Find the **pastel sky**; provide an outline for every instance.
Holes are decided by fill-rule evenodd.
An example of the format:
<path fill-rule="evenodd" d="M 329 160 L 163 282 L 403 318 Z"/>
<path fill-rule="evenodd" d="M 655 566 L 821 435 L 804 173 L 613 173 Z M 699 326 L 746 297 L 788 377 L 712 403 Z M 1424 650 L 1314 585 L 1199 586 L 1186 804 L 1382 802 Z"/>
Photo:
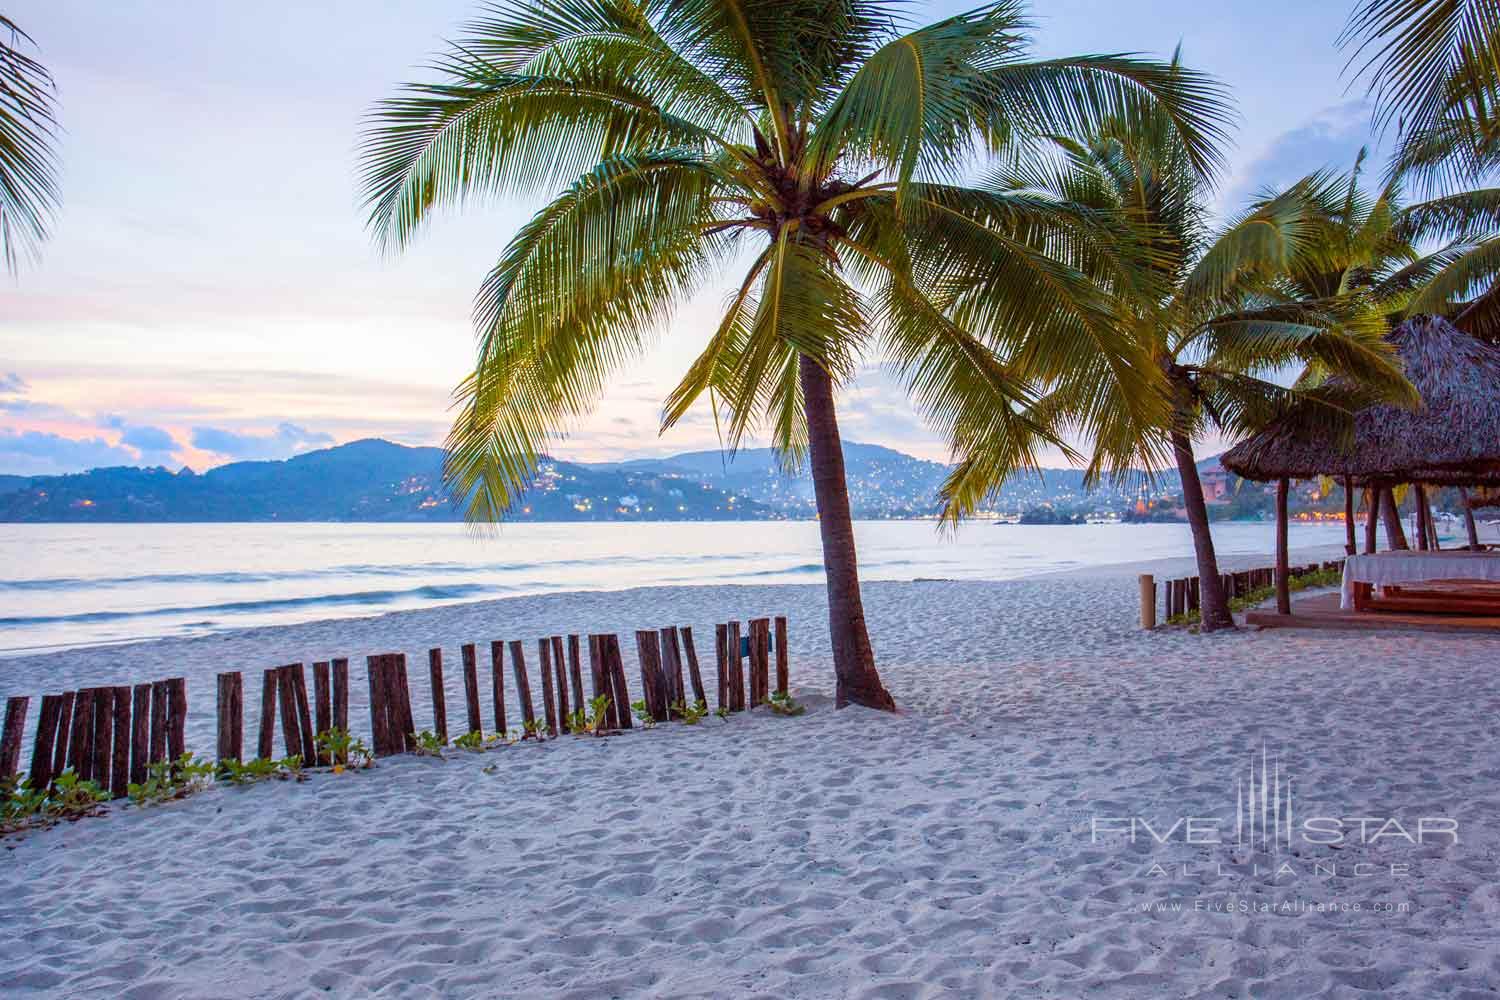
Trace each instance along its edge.
<path fill-rule="evenodd" d="M 470 297 L 504 244 L 537 203 L 500 204 L 442 218 L 405 255 L 386 260 L 371 248 L 356 197 L 356 141 L 362 113 L 417 69 L 474 10 L 473 0 L 313 0 L 268 4 L 205 0 L 11 0 L 5 12 L 33 36 L 58 82 L 61 105 L 64 209 L 41 262 L 0 283 L 0 473 L 44 474 L 112 464 L 214 465 L 238 459 L 280 457 L 370 435 L 412 444 L 440 444 L 447 426 L 449 391 L 471 366 Z M 1231 207 L 1265 184 L 1283 183 L 1321 165 L 1346 166 L 1367 136 L 1369 115 L 1341 74 L 1345 60 L 1333 45 L 1348 11 L 1344 1 L 1054 0 L 1036 7 L 1040 54 L 1131 51 L 1167 54 L 1181 41 L 1186 62 L 1214 73 L 1233 88 L 1241 118 L 1232 172 L 1222 184 L 1221 205 Z M 559 456 L 594 461 L 718 446 L 707 411 L 659 437 L 657 415 L 663 395 L 707 339 L 728 286 L 726 279 L 679 314 L 655 350 L 619 377 L 594 414 L 554 449 Z M 946 453 L 872 364 L 842 396 L 844 435 L 943 460 Z M 929 20 L 970 4 L 936 2 L 917 5 Z"/>

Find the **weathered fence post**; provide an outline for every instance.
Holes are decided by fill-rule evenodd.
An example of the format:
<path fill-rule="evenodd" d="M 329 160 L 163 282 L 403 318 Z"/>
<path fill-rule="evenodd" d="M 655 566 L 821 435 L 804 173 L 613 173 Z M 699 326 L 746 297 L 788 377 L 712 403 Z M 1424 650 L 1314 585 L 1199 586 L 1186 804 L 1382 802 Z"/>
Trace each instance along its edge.
<path fill-rule="evenodd" d="M 568 719 L 570 713 L 567 670 L 565 662 L 563 640 L 561 636 L 554 636 L 550 639 L 555 675 L 557 708 L 559 732 L 568 733 Z"/>
<path fill-rule="evenodd" d="M 331 756 L 323 751 L 317 740 L 332 728 L 330 665 L 327 661 L 318 661 L 313 663 L 314 693 L 314 712 L 315 756 L 317 765 L 323 766 L 332 764 Z"/>
<path fill-rule="evenodd" d="M 348 658 L 335 658 L 332 662 L 333 718 L 333 727 L 345 734 L 349 734 L 348 701 L 349 688 Z"/>
<path fill-rule="evenodd" d="M 581 637 L 577 634 L 570 634 L 567 639 L 568 656 L 570 677 L 575 711 L 586 711 L 586 706 L 582 678 Z"/>
<path fill-rule="evenodd" d="M 718 691 L 717 692 L 717 708 L 721 711 L 731 710 L 731 702 L 729 692 L 729 644 L 727 624 L 718 624 L 715 628 Z"/>
<path fill-rule="evenodd" d="M 659 631 L 662 667 L 668 689 L 667 696 L 669 712 L 673 704 L 686 705 L 686 699 L 682 657 L 678 629 L 674 625 L 663 628 Z"/>
<path fill-rule="evenodd" d="M 34 789 L 42 789 L 49 785 L 53 776 L 52 766 L 54 747 L 63 700 L 61 695 L 43 695 L 40 708 L 31 764 L 28 773 L 28 784 Z"/>
<path fill-rule="evenodd" d="M 680 633 L 682 638 L 687 661 L 690 682 L 692 686 L 695 703 L 700 703 L 706 708 L 708 703 L 691 628 L 684 626 Z"/>
<path fill-rule="evenodd" d="M 523 722 L 529 725 L 534 725 L 535 715 L 528 674 L 525 662 L 523 643 L 518 640 L 511 640 L 510 647 L 513 673 L 516 684 L 518 701 L 522 714 Z M 498 679 L 499 671 L 497 662 L 496 675 Z"/>
<path fill-rule="evenodd" d="M 653 630 L 637 630 L 635 634 L 642 687 L 643 699 L 650 718 L 656 721 L 666 721 L 667 711 L 667 694 L 665 690 L 665 680 L 662 670 L 658 634 Z"/>
<path fill-rule="evenodd" d="M 231 760 L 239 762 L 242 758 L 243 742 L 242 675 L 238 672 L 225 672 L 217 674 L 217 738 L 216 757 L 220 762 Z"/>
<path fill-rule="evenodd" d="M 770 622 L 768 618 L 757 618 L 749 621 L 750 656 L 750 707 L 756 707 L 764 703 L 769 694 L 769 664 Z"/>
<path fill-rule="evenodd" d="M 602 696 L 609 699 L 605 714 L 608 720 L 607 727 L 614 728 L 615 711 L 613 701 L 612 679 L 608 671 L 604 646 L 604 638 L 602 634 L 589 634 L 589 654 L 593 693 L 596 700 Z"/>
<path fill-rule="evenodd" d="M 367 655 L 367 671 L 372 737 L 375 756 L 386 756 L 393 753 L 389 704 L 389 694 L 386 688 L 387 678 L 384 654 Z"/>
<path fill-rule="evenodd" d="M 776 692 L 785 697 L 789 692 L 789 652 L 787 647 L 788 637 L 788 624 L 786 616 L 776 616 L 775 621 L 776 670 Z"/>
<path fill-rule="evenodd" d="M 106 792 L 111 788 L 109 773 L 112 754 L 113 688 L 105 687 L 92 688 L 93 727 L 90 748 L 92 760 L 90 777 Z"/>
<path fill-rule="evenodd" d="M 503 736 L 507 731 L 506 708 L 505 704 L 503 667 L 504 649 L 504 641 L 496 640 L 491 642 L 492 678 L 492 692 L 496 731 Z M 512 645 L 513 658 L 519 647 L 519 642 Z"/>
<path fill-rule="evenodd" d="M 302 665 L 285 665 L 277 669 L 277 709 L 280 714 L 285 753 L 289 757 L 298 757 L 305 763 L 311 760 L 303 745 L 301 729 L 299 725 L 296 694 L 291 677 L 293 671 Z"/>
<path fill-rule="evenodd" d="M 1141 574 L 1139 578 L 1140 620 L 1142 629 L 1149 630 L 1155 628 L 1156 590 L 1154 576 L 1150 574 Z"/>
<path fill-rule="evenodd" d="M 30 699 L 26 696 L 14 696 L 7 699 L 3 728 L 0 732 L 0 779 L 11 778 L 18 773 L 20 753 L 25 722 Z"/>
<path fill-rule="evenodd" d="M 550 638 L 538 638 L 538 656 L 542 687 L 543 712 L 549 736 L 555 737 L 559 734 L 553 679 L 553 671 L 551 659 L 551 645 Z"/>
<path fill-rule="evenodd" d="M 115 686 L 112 690 L 112 711 L 113 747 L 110 791 L 113 798 L 123 798 L 128 794 L 131 736 L 131 688 L 127 686 Z"/>
<path fill-rule="evenodd" d="M 61 697 L 57 735 L 51 771 L 51 776 L 55 779 L 69 764 L 69 737 L 72 731 L 76 713 L 77 697 L 76 692 L 66 690 Z"/>
<path fill-rule="evenodd" d="M 746 705 L 745 684 L 740 622 L 732 621 L 728 625 L 730 704 L 731 711 L 737 712 L 745 709 Z"/>
<path fill-rule="evenodd" d="M 448 733 L 442 655 L 442 648 L 431 648 L 429 652 L 429 670 L 435 734 L 444 745 L 448 742 Z"/>
<path fill-rule="evenodd" d="M 482 733 L 482 724 L 477 676 L 477 656 L 475 644 L 462 644 L 461 654 L 465 688 L 468 733 Z"/>
<path fill-rule="evenodd" d="M 278 688 L 279 668 L 271 668 L 264 671 L 263 676 L 260 723 L 258 733 L 257 755 L 260 759 L 269 760 L 274 756 L 273 742 Z M 153 707 L 155 702 L 155 691 L 153 687 Z"/>
<path fill-rule="evenodd" d="M 148 772 L 150 745 L 150 719 L 152 695 L 152 685 L 148 683 L 136 684 L 133 689 L 132 710 L 130 782 L 140 784 L 145 782 Z"/>
<path fill-rule="evenodd" d="M 611 682 L 612 696 L 615 706 L 615 718 L 619 729 L 629 729 L 633 727 L 628 689 L 618 637 L 614 634 L 606 634 L 602 639 L 606 663 Z"/>

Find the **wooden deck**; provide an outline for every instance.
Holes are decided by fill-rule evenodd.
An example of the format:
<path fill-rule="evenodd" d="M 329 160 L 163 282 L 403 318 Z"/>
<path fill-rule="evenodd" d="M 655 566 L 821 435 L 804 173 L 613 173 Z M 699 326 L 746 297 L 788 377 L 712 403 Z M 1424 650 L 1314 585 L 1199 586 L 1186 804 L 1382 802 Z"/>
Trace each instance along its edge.
<path fill-rule="evenodd" d="M 1282 616 L 1272 608 L 1247 611 L 1244 624 L 1268 627 L 1353 630 L 1414 630 L 1460 634 L 1493 634 L 1500 638 L 1500 615 L 1468 615 L 1373 611 L 1361 612 L 1341 610 L 1339 592 L 1313 595 L 1292 600 L 1292 615 Z"/>

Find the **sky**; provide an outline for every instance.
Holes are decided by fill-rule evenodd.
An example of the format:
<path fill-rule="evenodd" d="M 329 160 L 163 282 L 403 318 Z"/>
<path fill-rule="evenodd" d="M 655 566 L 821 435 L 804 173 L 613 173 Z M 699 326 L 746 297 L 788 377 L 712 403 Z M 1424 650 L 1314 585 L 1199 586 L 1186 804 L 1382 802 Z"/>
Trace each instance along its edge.
<path fill-rule="evenodd" d="M 226 0 L 10 0 L 4 12 L 32 36 L 60 91 L 63 208 L 41 259 L 14 278 L 0 274 L 0 473 L 39 475 L 121 464 L 205 468 L 235 460 L 279 458 L 372 435 L 412 445 L 441 443 L 450 421 L 451 388 L 473 367 L 472 295 L 507 241 L 542 202 L 512 201 L 444 213 L 403 255 L 383 256 L 372 246 L 357 199 L 357 143 L 362 114 L 404 80 L 422 77 L 421 65 L 476 11 L 475 0 L 324 0 L 255 4 Z M 1054 0 L 1032 5 L 1039 56 L 1104 52 L 1170 53 L 1180 42 L 1186 63 L 1212 73 L 1233 90 L 1239 117 L 1231 168 L 1218 189 L 1219 209 L 1232 210 L 1254 192 L 1326 165 L 1346 168 L 1368 136 L 1370 117 L 1334 43 L 1348 13 L 1345 1 Z M 727 275 L 677 313 L 651 352 L 617 376 L 594 412 L 551 449 L 559 457 L 589 462 L 718 447 L 712 415 L 702 408 L 663 436 L 658 434 L 660 402 L 708 338 L 735 276 Z M 943 461 L 946 453 L 873 360 L 840 395 L 843 435 Z M 913 16 L 935 20 L 970 4 L 918 3 Z"/>

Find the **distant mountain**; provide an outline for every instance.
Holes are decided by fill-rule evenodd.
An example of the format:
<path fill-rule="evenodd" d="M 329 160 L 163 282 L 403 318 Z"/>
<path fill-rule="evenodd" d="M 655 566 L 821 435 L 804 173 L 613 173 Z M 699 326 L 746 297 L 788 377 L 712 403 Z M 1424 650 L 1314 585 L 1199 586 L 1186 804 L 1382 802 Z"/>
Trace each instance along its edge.
<path fill-rule="evenodd" d="M 188 469 L 112 467 L 67 476 L 0 477 L 0 522 L 458 521 L 463 516 L 441 482 L 442 451 L 367 439 L 278 461 L 241 462 L 218 467 L 200 475 Z M 769 449 L 750 449 L 730 457 L 718 452 L 691 452 L 667 458 L 593 464 L 544 459 L 537 478 L 510 516 L 521 521 L 757 520 L 813 517 L 815 506 L 807 473 L 788 478 Z M 929 515 L 937 511 L 936 493 L 949 468 L 879 446 L 845 442 L 845 457 L 854 514 L 861 518 L 897 518 Z M 1114 508 L 1133 501 L 1136 493 L 1111 490 L 1083 491 L 1077 470 L 1048 470 L 1043 477 L 1012 480 L 996 499 L 997 510 L 1018 511 L 1043 503 Z M 1171 492 L 1176 477 L 1158 484 L 1156 492 Z"/>

